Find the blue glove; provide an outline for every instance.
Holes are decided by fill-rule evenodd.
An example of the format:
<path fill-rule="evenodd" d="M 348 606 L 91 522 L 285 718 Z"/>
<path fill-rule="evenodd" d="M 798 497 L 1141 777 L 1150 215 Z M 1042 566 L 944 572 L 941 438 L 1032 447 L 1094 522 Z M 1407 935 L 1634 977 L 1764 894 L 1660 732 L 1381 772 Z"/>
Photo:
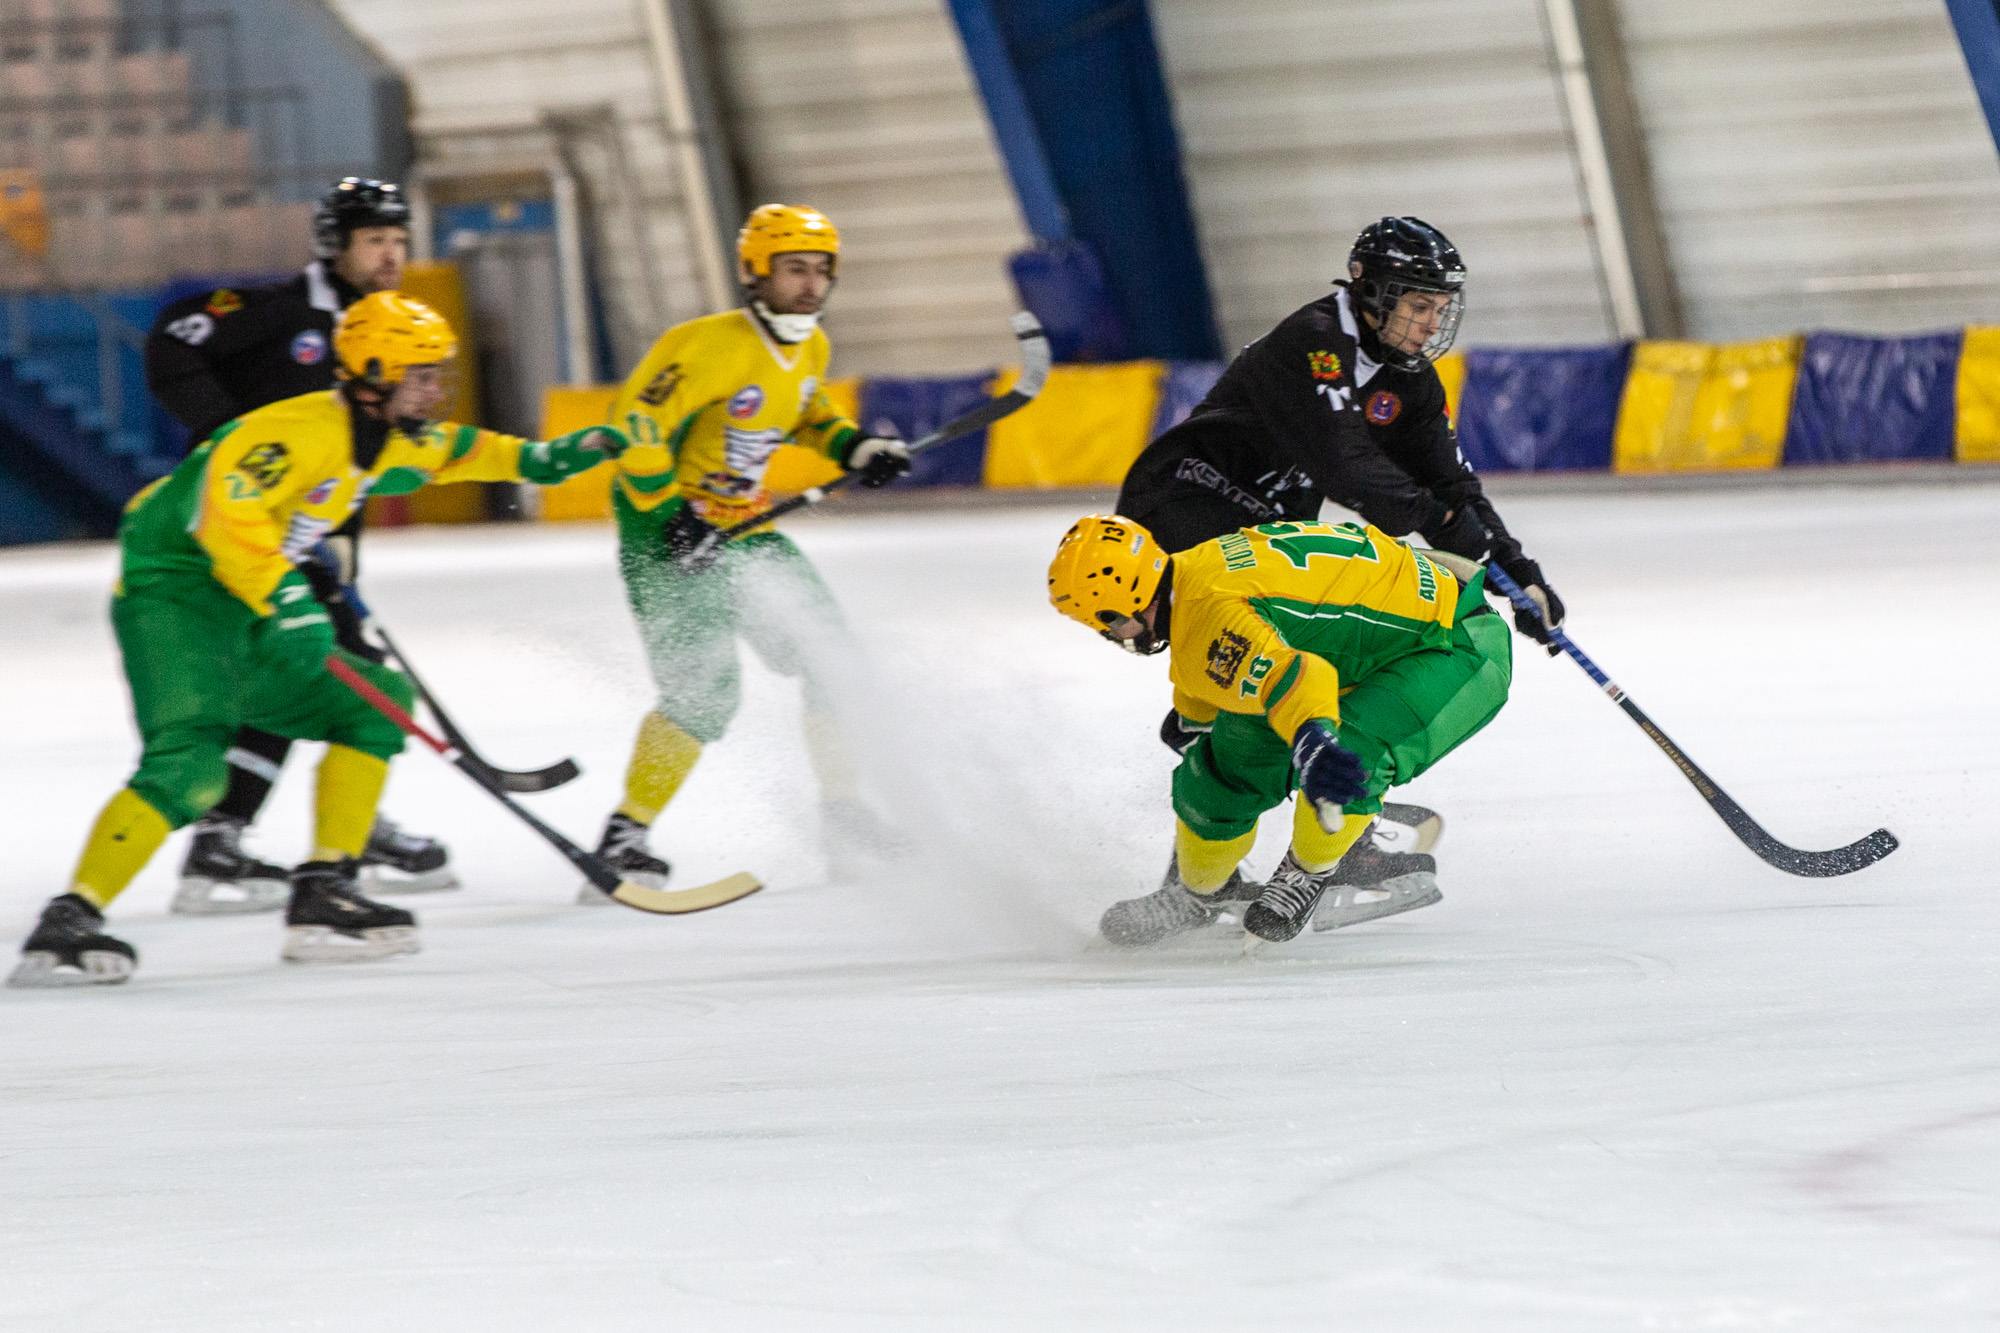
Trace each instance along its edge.
<path fill-rule="evenodd" d="M 275 610 L 256 627 L 260 654 L 288 675 L 319 675 L 335 647 L 334 626 L 322 605 L 314 596 L 305 576 L 296 570 L 284 574 L 270 597 Z"/>
<path fill-rule="evenodd" d="M 1341 807 L 1361 797 L 1366 791 L 1366 772 L 1359 758 L 1340 744 L 1332 727 L 1324 721 L 1315 720 L 1305 724 L 1296 733 L 1292 748 L 1292 759 L 1300 794 L 1313 803 L 1317 820 L 1328 833 L 1335 832 L 1341 827 L 1344 815 Z"/>

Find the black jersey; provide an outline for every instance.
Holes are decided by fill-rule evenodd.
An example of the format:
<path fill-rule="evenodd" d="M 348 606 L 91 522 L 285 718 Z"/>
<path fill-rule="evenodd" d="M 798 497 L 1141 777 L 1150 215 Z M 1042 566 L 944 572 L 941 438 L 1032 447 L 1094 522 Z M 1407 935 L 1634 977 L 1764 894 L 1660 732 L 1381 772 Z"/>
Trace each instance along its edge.
<path fill-rule="evenodd" d="M 156 398 L 201 441 L 223 424 L 255 408 L 295 395 L 333 387 L 335 375 L 330 337 L 341 310 L 361 294 L 317 260 L 290 281 L 270 286 L 215 290 L 175 301 L 161 310 L 146 340 L 145 361 L 148 383 Z"/>
<path fill-rule="evenodd" d="M 1418 532 L 1434 547 L 1475 559 L 1518 560 L 1521 546 L 1508 534 L 1458 447 L 1441 382 L 1430 364 L 1406 372 L 1366 356 L 1348 294 L 1343 287 L 1293 313 L 1268 334 L 1244 348 L 1189 417 L 1157 437 L 1131 466 L 1119 496 L 1119 512 L 1147 526 L 1168 550 L 1182 550 L 1241 527 L 1285 519 L 1316 520 L 1323 499 L 1345 507 L 1394 536 Z"/>

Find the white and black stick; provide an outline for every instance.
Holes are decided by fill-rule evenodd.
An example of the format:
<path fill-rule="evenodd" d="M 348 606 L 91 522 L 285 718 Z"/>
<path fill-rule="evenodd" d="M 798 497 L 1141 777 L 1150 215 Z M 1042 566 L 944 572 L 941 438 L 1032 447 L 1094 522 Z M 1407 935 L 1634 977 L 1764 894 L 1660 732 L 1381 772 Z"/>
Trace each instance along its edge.
<path fill-rule="evenodd" d="M 1804 877 L 1830 877 L 1852 873 L 1875 863 L 1899 848 L 1899 840 L 1884 827 L 1844 847 L 1821 851 L 1797 849 L 1781 842 L 1766 831 L 1637 706 L 1560 628 L 1550 628 L 1549 640 L 1575 661 L 1669 758 L 1727 826 L 1748 847 L 1765 862 L 1785 872 Z M 1487 578 L 1518 608 L 1541 618 L 1540 609 L 1513 579 L 1495 565 L 1487 565 Z"/>
<path fill-rule="evenodd" d="M 551 765 L 536 770 L 512 770 L 501 768 L 483 757 L 458 728 L 417 672 L 407 655 L 380 624 L 371 618 L 369 625 L 412 683 L 448 741 L 470 765 L 482 770 L 508 792 L 537 793 L 560 787 L 580 775 L 580 767 L 573 758 L 564 758 Z"/>
<path fill-rule="evenodd" d="M 327 658 L 326 669 L 407 734 L 419 740 L 459 768 L 563 855 L 592 885 L 622 905 L 653 914 L 681 915 L 722 906 L 757 892 L 763 885 L 753 875 L 740 872 L 710 883 L 676 890 L 654 889 L 623 878 L 599 857 L 575 844 L 513 800 L 491 774 L 469 760 L 460 750 L 424 729 L 411 715 L 337 655 Z"/>
<path fill-rule="evenodd" d="M 938 444 L 961 437 L 1008 416 L 1030 402 L 1041 390 L 1051 365 L 1051 350 L 1044 332 L 1032 313 L 1020 312 L 1011 317 L 1010 325 L 1020 345 L 1022 367 L 1013 387 L 907 445 L 910 455 Z M 855 480 L 857 473 L 846 473 L 820 486 L 812 487 L 750 519 L 721 530 L 714 540 L 729 540 L 761 528 L 780 517 L 818 503 Z"/>

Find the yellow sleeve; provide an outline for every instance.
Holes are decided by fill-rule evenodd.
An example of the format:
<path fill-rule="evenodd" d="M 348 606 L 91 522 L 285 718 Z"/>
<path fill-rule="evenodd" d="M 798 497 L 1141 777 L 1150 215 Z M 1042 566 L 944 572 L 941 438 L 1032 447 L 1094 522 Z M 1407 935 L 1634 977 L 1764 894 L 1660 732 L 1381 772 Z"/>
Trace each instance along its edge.
<path fill-rule="evenodd" d="M 627 496 L 644 508 L 655 508 L 677 494 L 679 447 L 698 414 L 730 393 L 716 367 L 726 358 L 699 355 L 697 329 L 692 323 L 671 328 L 660 337 L 621 387 L 612 407 L 611 423 L 626 431 L 632 441 L 617 463 Z"/>
<path fill-rule="evenodd" d="M 819 453 L 844 466 L 849 452 L 861 432 L 857 424 L 838 410 L 824 392 L 824 374 L 830 362 L 830 346 L 822 331 L 815 331 L 815 388 L 807 402 L 791 437 L 798 444 Z"/>
<path fill-rule="evenodd" d="M 1339 721 L 1339 673 L 1326 659 L 1292 649 L 1238 597 L 1218 596 L 1176 605 L 1169 660 L 1177 710 L 1191 720 L 1202 720 L 1202 710 L 1265 716 L 1272 728 L 1289 743 L 1303 724 L 1316 718 Z"/>
<path fill-rule="evenodd" d="M 204 473 L 192 535 L 211 560 L 214 578 L 259 615 L 272 614 L 271 593 L 293 566 L 282 552 L 283 529 L 278 519 L 279 507 L 299 489 L 299 477 L 308 470 L 297 467 L 292 447 L 240 429 L 213 444 Z"/>
<path fill-rule="evenodd" d="M 430 477 L 429 484 L 445 484 L 481 481 L 507 481 L 529 479 L 523 471 L 524 452 L 538 442 L 473 426 L 446 422 L 435 427 L 449 444 L 449 459 Z"/>

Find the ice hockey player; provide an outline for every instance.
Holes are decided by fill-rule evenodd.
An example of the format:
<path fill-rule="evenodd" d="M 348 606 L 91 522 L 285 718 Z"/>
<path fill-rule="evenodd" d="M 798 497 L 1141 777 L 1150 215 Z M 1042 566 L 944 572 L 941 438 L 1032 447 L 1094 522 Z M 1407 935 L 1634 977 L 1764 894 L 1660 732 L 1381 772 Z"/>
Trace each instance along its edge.
<path fill-rule="evenodd" d="M 657 705 L 642 718 L 628 766 L 623 801 L 609 817 L 597 851 L 624 875 L 658 886 L 670 867 L 647 849 L 648 829 L 683 784 L 705 746 L 721 738 L 739 705 L 739 637 L 773 670 L 804 681 L 806 746 L 821 790 L 822 823 L 829 842 L 865 838 L 875 821 L 859 794 L 814 658 L 846 635 L 830 592 L 793 542 L 768 526 L 725 544 L 718 530 L 756 517 L 771 506 L 762 479 L 778 446 L 791 442 L 819 451 L 874 488 L 903 475 L 911 465 L 904 441 L 864 432 L 834 409 L 822 391 L 831 347 L 818 319 L 834 284 L 841 241 L 831 220 L 810 207 L 768 203 L 752 211 L 738 237 L 738 259 L 745 304 L 667 329 L 625 381 L 611 414 L 634 441 L 619 463 L 613 491 L 622 573 L 659 693 Z M 586 886 L 578 901 L 598 905 L 605 896 Z"/>
<path fill-rule="evenodd" d="M 1176 710 L 1202 728 L 1174 771 L 1175 857 L 1159 890 L 1108 908 L 1099 928 L 1117 946 L 1142 947 L 1216 921 L 1224 904 L 1241 904 L 1243 927 L 1265 941 L 1290 941 L 1307 924 L 1327 930 L 1425 906 L 1441 897 L 1428 856 L 1386 881 L 1364 884 L 1343 873 L 1344 859 L 1374 821 L 1384 792 L 1419 775 L 1490 721 L 1505 702 L 1512 675 L 1507 627 L 1484 603 L 1482 570 L 1458 556 L 1416 550 L 1372 525 L 1276 522 L 1243 529 L 1170 556 L 1141 524 L 1120 516 L 1087 516 L 1065 533 L 1048 573 L 1050 598 L 1058 610 L 1135 653 L 1167 651 Z M 1297 789 L 1290 848 L 1267 885 L 1245 882 L 1238 867 L 1252 846 L 1259 817 Z"/>
<path fill-rule="evenodd" d="M 1428 545 L 1472 560 L 1497 562 L 1546 610 L 1548 625 L 1560 625 L 1565 608 L 1539 567 L 1510 534 L 1458 447 L 1435 362 L 1454 342 L 1463 307 L 1466 272 L 1460 253 L 1442 233 L 1419 218 L 1390 216 L 1364 227 L 1351 248 L 1346 276 L 1329 295 L 1301 308 L 1241 352 L 1190 416 L 1155 439 L 1131 466 L 1119 496 L 1118 511 L 1148 528 L 1170 554 L 1249 525 L 1283 519 L 1317 520 L 1323 501 L 1333 501 L 1394 536 L 1420 533 Z M 1390 804 L 1374 839 L 1357 844 L 1355 858 L 1383 871 L 1398 865 L 1377 855 L 1429 850 L 1442 821 L 1424 807 Z M 1170 711 L 1162 723 L 1162 739 L 1178 752 L 1198 734 Z M 1519 631 L 1547 644 L 1544 622 L 1517 612 Z"/>
<path fill-rule="evenodd" d="M 145 346 L 148 383 L 158 401 L 201 443 L 226 423 L 259 406 L 334 386 L 331 334 L 341 312 L 364 294 L 400 288 L 408 255 L 410 208 L 393 182 L 346 176 L 322 197 L 313 216 L 314 258 L 298 276 L 278 285 L 215 289 L 168 304 L 157 316 Z M 291 744 L 285 738 L 251 728 L 236 736 L 228 752 L 231 785 L 225 797 L 195 827 L 172 911 L 197 914 L 273 910 L 287 900 L 287 871 L 248 854 L 242 836 L 267 799 Z M 423 891 L 456 887 L 445 846 L 378 817 L 362 859 L 370 884 L 380 891 Z M 332 619 L 342 648 L 377 661 L 383 654 L 364 634 L 350 589 L 356 575 L 362 511 L 358 511 L 300 565 Z"/>
<path fill-rule="evenodd" d="M 111 613 L 143 745 L 138 770 L 99 814 L 67 890 L 47 905 L 9 982 L 26 987 L 124 981 L 137 963 L 132 946 L 103 932 L 103 909 L 127 887 L 172 829 L 197 821 L 224 793 L 229 739 L 246 723 L 285 737 L 329 742 L 318 772 L 311 858 L 290 873 L 283 958 L 303 962 L 373 959 L 417 950 L 414 916 L 366 898 L 357 887 L 357 866 L 401 732 L 324 668 L 336 645 L 333 626 L 295 562 L 311 545 L 347 519 L 369 494 L 402 494 L 432 482 L 515 480 L 555 483 L 623 450 L 623 433 L 603 426 L 541 443 L 431 419 L 444 400 L 456 339 L 448 323 L 429 307 L 395 293 L 374 293 L 347 308 L 331 345 L 341 378 L 337 388 L 284 399 L 222 425 L 169 475 L 135 496 L 120 527 L 121 571 Z M 340 650 L 341 658 L 407 707 L 413 693 L 407 679 L 384 665 Z"/>

